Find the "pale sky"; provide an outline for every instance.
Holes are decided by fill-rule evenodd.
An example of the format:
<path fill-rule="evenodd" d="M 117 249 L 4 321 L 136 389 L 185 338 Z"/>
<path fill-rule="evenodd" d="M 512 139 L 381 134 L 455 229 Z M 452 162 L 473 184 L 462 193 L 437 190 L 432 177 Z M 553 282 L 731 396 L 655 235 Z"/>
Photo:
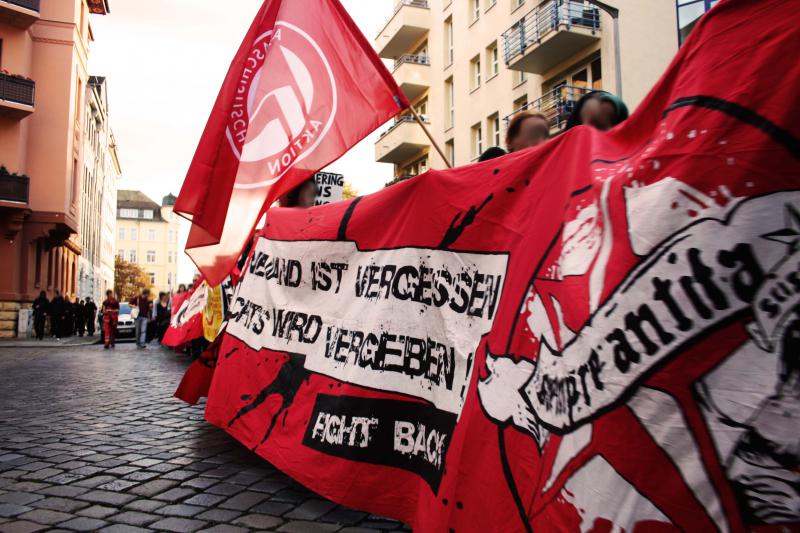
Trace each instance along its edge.
<path fill-rule="evenodd" d="M 262 2 L 257 0 L 110 0 L 111 13 L 106 16 L 93 15 L 90 20 L 95 39 L 90 51 L 89 74 L 107 77 L 110 121 L 116 137 L 122 170 L 118 188 L 140 190 L 157 202 L 169 192 L 177 195 L 214 101 L 233 57 Z M 384 125 L 326 170 L 341 173 L 362 194 L 376 191 L 392 178 L 392 165 L 374 162 L 374 142 Z M 391 14 L 392 0 L 341 0 L 370 43 Z M 190 281 L 195 266 L 182 252 L 189 225 L 185 224 L 180 247 L 182 257 L 178 275 L 181 282 Z"/>

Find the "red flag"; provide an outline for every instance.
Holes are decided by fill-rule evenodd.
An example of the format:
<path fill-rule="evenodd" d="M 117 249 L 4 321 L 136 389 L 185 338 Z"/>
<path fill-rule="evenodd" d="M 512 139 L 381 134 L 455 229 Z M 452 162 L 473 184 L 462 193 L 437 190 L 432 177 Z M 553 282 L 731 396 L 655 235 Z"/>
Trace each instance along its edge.
<path fill-rule="evenodd" d="M 165 346 L 179 346 L 199 337 L 203 336 L 203 323 L 202 319 L 208 296 L 208 284 L 201 278 L 195 285 L 181 300 L 180 306 L 176 309 L 173 303 L 173 307 L 170 325 L 162 341 Z"/>
<path fill-rule="evenodd" d="M 387 120 L 408 106 L 408 102 L 377 55 L 337 0 L 267 0 L 258 13 L 230 68 L 212 112 L 174 209 L 193 222 L 187 245 L 187 252 L 212 286 L 219 284 L 232 269 L 264 208 L 337 158 Z"/>

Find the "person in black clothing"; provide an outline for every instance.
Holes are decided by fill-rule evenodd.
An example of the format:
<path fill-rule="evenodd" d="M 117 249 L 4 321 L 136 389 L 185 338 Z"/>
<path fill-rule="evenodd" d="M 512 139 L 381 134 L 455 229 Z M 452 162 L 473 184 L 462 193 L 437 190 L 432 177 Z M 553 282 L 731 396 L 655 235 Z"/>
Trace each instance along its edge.
<path fill-rule="evenodd" d="M 169 295 L 164 292 L 159 292 L 159 300 L 156 306 L 156 334 L 159 342 L 161 342 L 170 324 L 171 312 L 169 302 Z"/>
<path fill-rule="evenodd" d="M 76 300 L 74 306 L 75 324 L 75 328 L 78 336 L 82 337 L 85 333 L 86 319 L 86 312 L 84 302 L 81 298 L 81 300 Z"/>
<path fill-rule="evenodd" d="M 64 310 L 61 337 L 71 337 L 75 333 L 74 310 L 74 304 L 71 296 L 68 295 L 64 301 Z"/>
<path fill-rule="evenodd" d="M 37 340 L 43 340 L 46 316 L 50 305 L 46 295 L 45 291 L 41 291 L 39 297 L 34 300 L 33 305 L 34 328 Z"/>
<path fill-rule="evenodd" d="M 87 330 L 88 336 L 93 336 L 95 331 L 96 320 L 97 312 L 97 307 L 91 298 L 92 297 L 87 297 L 84 307 L 84 314 Z"/>
<path fill-rule="evenodd" d="M 64 324 L 64 317 L 66 310 L 66 302 L 57 289 L 54 292 L 54 297 L 50 303 L 49 311 L 51 319 L 51 334 L 59 340 L 63 334 Z"/>

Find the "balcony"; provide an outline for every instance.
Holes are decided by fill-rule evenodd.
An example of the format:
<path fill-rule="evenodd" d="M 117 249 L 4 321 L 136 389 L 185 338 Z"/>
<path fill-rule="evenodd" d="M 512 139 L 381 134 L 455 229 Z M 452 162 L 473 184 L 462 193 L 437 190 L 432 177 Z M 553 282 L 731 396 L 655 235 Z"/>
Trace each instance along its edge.
<path fill-rule="evenodd" d="M 419 124 L 415 123 L 414 117 L 401 117 L 385 132 L 381 136 L 375 144 L 375 160 L 379 162 L 399 164 L 408 160 L 429 146 L 429 141 Z M 428 123 L 427 118 L 423 117 L 423 122 Z"/>
<path fill-rule="evenodd" d="M 428 55 L 417 55 L 405 54 L 396 59 L 393 71 L 393 75 L 398 85 L 410 101 L 413 101 L 429 88 L 430 84 L 430 63 Z"/>
<path fill-rule="evenodd" d="M 0 0 L 0 22 L 9 24 L 21 28 L 26 29 L 38 20 L 40 16 L 40 0 Z"/>
<path fill-rule="evenodd" d="M 0 116 L 15 119 L 20 119 L 30 115 L 34 110 L 34 106 L 35 83 L 34 81 L 8 74 L 0 73 Z"/>
<path fill-rule="evenodd" d="M 542 74 L 565 61 L 600 38 L 600 16 L 599 9 L 588 2 L 573 0 L 546 0 L 526 15 L 503 34 L 504 56 L 505 62 L 509 69 L 533 73 Z"/>
<path fill-rule="evenodd" d="M 389 59 L 397 57 L 406 52 L 429 31 L 431 23 L 429 5 L 427 0 L 399 0 L 392 15 L 381 32 L 377 36 L 375 46 L 379 56 Z"/>
<path fill-rule="evenodd" d="M 30 180 L 28 176 L 9 173 L 4 167 L 0 167 L 0 202 L 10 202 L 22 204 L 27 204 L 29 197 L 29 182 Z"/>
<path fill-rule="evenodd" d="M 563 130 L 569 117 L 573 111 L 577 102 L 582 96 L 590 91 L 588 88 L 564 85 L 556 88 L 544 94 L 539 98 L 516 110 L 512 113 L 504 118 L 506 127 L 513 116 L 522 111 L 539 112 L 546 116 L 550 124 L 551 135 L 559 133 Z"/>

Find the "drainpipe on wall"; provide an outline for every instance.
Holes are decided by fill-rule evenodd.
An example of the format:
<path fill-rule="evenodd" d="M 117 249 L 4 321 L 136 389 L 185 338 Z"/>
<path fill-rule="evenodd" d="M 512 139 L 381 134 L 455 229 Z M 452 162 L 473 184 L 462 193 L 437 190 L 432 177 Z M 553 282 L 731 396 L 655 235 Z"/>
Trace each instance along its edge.
<path fill-rule="evenodd" d="M 618 97 L 622 98 L 622 85 L 621 62 L 620 40 L 619 29 L 619 9 L 611 6 L 600 0 L 587 0 L 589 3 L 594 5 L 607 13 L 612 17 L 613 23 L 614 57 L 615 55 L 615 80 Z"/>

